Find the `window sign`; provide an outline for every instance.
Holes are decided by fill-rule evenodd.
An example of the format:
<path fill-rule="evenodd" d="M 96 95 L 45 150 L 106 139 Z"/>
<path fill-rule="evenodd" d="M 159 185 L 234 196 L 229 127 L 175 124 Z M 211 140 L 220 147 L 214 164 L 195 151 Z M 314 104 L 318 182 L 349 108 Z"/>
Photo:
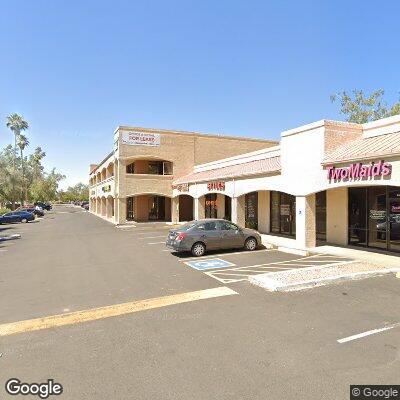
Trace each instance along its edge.
<path fill-rule="evenodd" d="M 129 131 L 131 132 L 122 132 L 122 144 L 128 145 L 145 146 L 160 146 L 160 134 L 140 132 Z"/>

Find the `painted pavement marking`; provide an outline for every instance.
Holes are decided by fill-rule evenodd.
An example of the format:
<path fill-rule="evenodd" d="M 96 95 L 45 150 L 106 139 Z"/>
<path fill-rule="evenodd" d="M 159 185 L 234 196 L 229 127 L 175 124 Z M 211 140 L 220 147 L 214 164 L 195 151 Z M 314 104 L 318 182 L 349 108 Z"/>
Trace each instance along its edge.
<path fill-rule="evenodd" d="M 22 333 L 40 330 L 81 323 L 134 313 L 142 311 L 164 307 L 172 305 L 213 298 L 239 294 L 237 292 L 224 286 L 202 290 L 143 300 L 90 309 L 63 314 L 56 315 L 4 324 L 0 324 L 0 336 L 5 336 Z"/>
<path fill-rule="evenodd" d="M 338 339 L 337 342 L 341 344 L 344 343 L 362 338 L 368 336 L 372 335 L 389 330 L 400 326 L 400 323 L 396 323 L 382 328 L 375 329 L 358 334 L 347 337 L 346 338 Z"/>
<path fill-rule="evenodd" d="M 161 236 L 157 236 L 143 237 L 138 238 L 142 240 L 147 239 L 153 239 L 162 238 L 166 238 L 166 235 L 159 235 Z"/>
<path fill-rule="evenodd" d="M 150 245 L 165 244 L 165 241 L 160 241 L 162 242 L 152 242 L 146 244 Z"/>
<path fill-rule="evenodd" d="M 219 258 L 215 258 L 213 259 L 209 259 L 197 261 L 189 261 L 184 263 L 194 269 L 202 271 L 212 269 L 226 268 L 230 267 L 235 266 L 235 264 Z"/>
<path fill-rule="evenodd" d="M 277 251 L 277 249 L 264 249 L 260 250 L 246 251 L 231 252 L 223 253 L 211 254 L 203 256 L 198 257 L 186 258 L 179 259 L 179 261 L 184 263 L 188 261 L 206 259 L 210 258 L 214 258 L 220 256 L 227 257 L 225 256 L 239 255 L 251 253 L 254 254 L 265 252 Z"/>
<path fill-rule="evenodd" d="M 272 262 L 261 264 L 252 265 L 213 271 L 204 271 L 204 273 L 220 282 L 224 284 L 242 281 L 247 281 L 251 276 L 263 274 L 269 272 L 277 272 L 281 270 L 303 269 L 316 268 L 318 269 L 336 265 L 340 265 L 355 262 L 353 261 L 346 261 L 342 258 L 335 257 L 332 259 L 325 259 L 324 264 L 317 260 L 314 259 L 320 255 L 314 255 L 291 260 Z"/>

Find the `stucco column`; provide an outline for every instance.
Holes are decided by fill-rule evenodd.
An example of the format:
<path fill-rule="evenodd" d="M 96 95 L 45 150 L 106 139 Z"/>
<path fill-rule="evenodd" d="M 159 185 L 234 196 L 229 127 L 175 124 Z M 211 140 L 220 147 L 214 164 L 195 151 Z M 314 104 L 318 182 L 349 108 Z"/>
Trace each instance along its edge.
<path fill-rule="evenodd" d="M 124 224 L 126 221 L 126 198 L 117 198 L 117 205 L 116 209 L 118 210 L 117 215 L 118 213 L 117 223 L 120 224 Z"/>
<path fill-rule="evenodd" d="M 106 217 L 109 219 L 113 218 L 112 217 L 112 205 L 113 199 L 111 197 L 107 197 L 106 202 Z"/>
<path fill-rule="evenodd" d="M 309 247 L 316 247 L 316 225 L 315 202 L 315 193 L 307 196 L 296 196 L 296 242 L 298 247 L 302 249 Z"/>
<path fill-rule="evenodd" d="M 342 245 L 347 245 L 348 237 L 348 192 L 347 188 L 337 188 L 333 189 L 326 190 L 327 212 L 327 242 Z"/>
<path fill-rule="evenodd" d="M 258 191 L 258 228 L 259 232 L 268 234 L 270 231 L 270 191 Z"/>
<path fill-rule="evenodd" d="M 174 223 L 179 222 L 179 196 L 177 196 L 171 199 L 171 221 Z"/>
<path fill-rule="evenodd" d="M 246 226 L 245 225 L 245 195 L 243 195 L 239 197 L 233 197 L 232 200 L 231 206 L 232 218 L 232 222 L 233 222 L 242 227 Z"/>
<path fill-rule="evenodd" d="M 195 198 L 194 201 L 194 216 L 195 220 L 204 219 L 205 217 L 205 207 L 204 196 L 199 197 L 201 198 Z"/>
<path fill-rule="evenodd" d="M 113 197 L 114 205 L 114 222 L 117 223 L 118 223 L 118 200 L 116 196 L 114 199 Z"/>
<path fill-rule="evenodd" d="M 225 197 L 223 194 L 219 193 L 217 195 L 217 218 L 219 218 L 223 219 L 225 216 Z"/>

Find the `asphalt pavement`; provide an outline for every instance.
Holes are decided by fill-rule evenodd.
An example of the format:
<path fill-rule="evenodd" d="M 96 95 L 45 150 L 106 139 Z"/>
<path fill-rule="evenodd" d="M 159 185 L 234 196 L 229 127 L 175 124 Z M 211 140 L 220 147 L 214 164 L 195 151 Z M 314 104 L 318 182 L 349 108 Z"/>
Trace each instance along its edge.
<path fill-rule="evenodd" d="M 293 293 L 271 293 L 250 285 L 243 271 L 251 274 L 286 268 L 301 268 L 313 261 L 295 255 L 262 249 L 254 253 L 226 251 L 209 254 L 202 260 L 222 260 L 234 265 L 215 269 L 219 262 L 204 270 L 199 270 L 187 264 L 193 257 L 171 254 L 163 244 L 168 228 L 160 226 L 120 229 L 78 208 L 57 207 L 42 219 L 30 224 L 18 224 L 7 227 L 7 234 L 21 233 L 22 239 L 0 243 L 0 288 L 1 292 L 0 327 L 27 320 L 18 333 L 0 335 L 0 398 L 16 398 L 5 394 L 4 383 L 14 376 L 25 382 L 44 382 L 51 377 L 63 385 L 62 399 L 333 399 L 348 399 L 350 384 L 399 384 L 400 350 L 400 286 L 400 280 L 391 275 L 358 281 L 352 281 Z M 26 326 L 37 326 L 38 319 L 49 317 L 50 324 L 29 332 Z M 233 294 L 212 297 L 205 294 L 211 289 L 227 291 L 227 287 Z M 391 326 L 386 330 L 341 342 L 337 340 Z M 229 282 L 228 268 L 235 277 Z M 71 318 L 66 324 L 64 316 Z"/>

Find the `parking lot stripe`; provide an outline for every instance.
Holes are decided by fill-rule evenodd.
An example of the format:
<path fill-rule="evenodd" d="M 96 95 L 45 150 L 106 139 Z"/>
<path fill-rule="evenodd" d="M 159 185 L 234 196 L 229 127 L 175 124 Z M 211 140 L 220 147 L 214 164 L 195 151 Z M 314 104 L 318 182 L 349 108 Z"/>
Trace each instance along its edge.
<path fill-rule="evenodd" d="M 392 329 L 396 327 L 400 326 L 400 322 L 392 325 L 377 329 L 375 329 L 358 334 L 347 337 L 346 338 L 338 339 L 337 342 L 342 344 L 351 341 L 382 332 Z"/>
<path fill-rule="evenodd" d="M 158 236 L 142 237 L 138 238 L 142 240 L 147 239 L 152 239 L 161 238 L 165 238 L 165 235 L 160 235 L 162 236 Z"/>
<path fill-rule="evenodd" d="M 161 241 L 163 242 L 154 242 L 146 243 L 149 245 L 164 244 L 165 244 L 165 241 Z"/>
<path fill-rule="evenodd" d="M 46 329 L 75 324 L 129 314 L 141 311 L 164 307 L 172 305 L 213 298 L 239 294 L 237 292 L 225 286 L 173 295 L 163 297 L 153 298 L 91 309 L 33 319 L 4 324 L 0 325 L 0 336 L 5 336 L 22 333 Z"/>
<path fill-rule="evenodd" d="M 234 255 L 238 255 L 251 253 L 256 254 L 261 252 L 265 252 L 278 251 L 275 249 L 261 249 L 263 250 L 243 251 L 224 253 L 220 253 L 209 255 L 197 257 L 189 258 L 183 258 L 178 261 L 182 262 L 191 261 L 218 257 L 222 256 L 224 257 Z"/>

